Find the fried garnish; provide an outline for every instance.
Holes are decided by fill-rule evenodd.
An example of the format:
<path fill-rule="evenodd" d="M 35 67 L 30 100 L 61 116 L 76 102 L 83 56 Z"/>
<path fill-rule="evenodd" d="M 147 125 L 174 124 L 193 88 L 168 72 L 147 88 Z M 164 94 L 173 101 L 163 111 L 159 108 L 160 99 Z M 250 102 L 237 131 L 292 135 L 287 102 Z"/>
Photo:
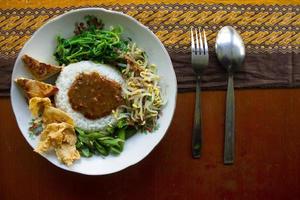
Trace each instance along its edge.
<path fill-rule="evenodd" d="M 40 140 L 35 150 L 36 152 L 41 153 L 45 152 L 53 148 L 60 147 L 58 146 L 62 145 L 64 136 L 64 132 L 72 131 L 73 127 L 70 125 L 66 123 L 51 123 L 53 124 L 46 125 L 45 129 L 42 132 L 40 136 Z"/>
<path fill-rule="evenodd" d="M 40 140 L 35 150 L 37 152 L 41 154 L 50 150 L 54 149 L 59 160 L 68 166 L 72 164 L 74 160 L 80 159 L 80 155 L 75 146 L 77 139 L 75 132 L 73 119 L 69 116 L 63 111 L 52 106 L 51 102 L 49 98 L 43 98 L 35 97 L 29 100 L 29 108 L 31 112 L 34 117 L 42 117 L 43 126 L 45 127 L 40 136 Z"/>
<path fill-rule="evenodd" d="M 72 165 L 74 161 L 80 159 L 80 153 L 76 149 L 75 145 L 66 144 L 62 144 L 61 146 L 55 149 L 56 154 L 58 159 L 62 162 L 68 166 Z"/>
<path fill-rule="evenodd" d="M 75 146 L 77 139 L 75 131 L 73 126 L 67 123 L 63 122 L 61 123 L 52 123 L 47 125 L 41 134 L 39 143 L 38 144 L 34 151 L 41 154 L 48 151 L 52 149 L 54 149 L 59 160 L 65 164 L 69 166 L 70 165 L 76 160 L 80 158 L 80 155 Z"/>
<path fill-rule="evenodd" d="M 60 122 L 65 122 L 73 126 L 74 126 L 74 122 L 73 120 L 68 114 L 61 110 L 57 108 L 50 106 L 46 106 L 43 113 L 42 118 L 43 119 L 43 123 L 47 125 L 48 124 Z"/>
<path fill-rule="evenodd" d="M 64 136 L 63 141 L 65 143 L 67 143 L 71 145 L 75 145 L 77 141 L 76 133 L 75 135 L 74 132 L 75 134 L 74 130 L 74 126 L 72 130 L 73 131 L 68 131 L 64 132 Z"/>
<path fill-rule="evenodd" d="M 25 94 L 28 98 L 29 99 L 35 97 L 48 97 L 54 95 L 58 90 L 58 88 L 56 86 L 42 82 L 30 79 L 24 78 L 20 77 L 22 78 L 19 78 L 15 79 L 15 82 L 24 90 Z"/>
<path fill-rule="evenodd" d="M 50 100 L 51 99 L 47 98 L 34 97 L 29 100 L 29 109 L 34 117 L 36 117 L 41 116 L 44 111 L 44 110 L 46 106 L 50 106 L 52 105 Z"/>
<path fill-rule="evenodd" d="M 27 67 L 34 77 L 38 80 L 44 80 L 60 72 L 62 68 L 58 66 L 53 65 L 40 62 L 37 60 L 27 55 L 23 55 L 22 58 L 23 61 Z"/>
<path fill-rule="evenodd" d="M 65 122 L 73 126 L 74 126 L 74 122 L 73 120 L 68 114 L 61 110 L 52 106 L 51 102 L 49 98 L 45 98 L 33 97 L 35 98 L 31 98 L 29 102 L 29 109 L 34 117 L 36 117 L 41 116 L 44 124 L 47 125 L 47 124 L 56 123 Z"/>

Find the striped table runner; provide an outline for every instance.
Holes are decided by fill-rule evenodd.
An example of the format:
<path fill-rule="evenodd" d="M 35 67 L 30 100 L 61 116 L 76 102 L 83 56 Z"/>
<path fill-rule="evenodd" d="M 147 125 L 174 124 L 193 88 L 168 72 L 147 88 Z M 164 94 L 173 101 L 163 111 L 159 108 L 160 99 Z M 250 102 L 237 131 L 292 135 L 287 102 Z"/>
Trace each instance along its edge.
<path fill-rule="evenodd" d="M 226 72 L 217 61 L 214 51 L 215 38 L 218 30 L 225 25 L 230 25 L 238 30 L 245 42 L 247 56 L 244 64 L 236 74 L 235 79 L 236 88 L 281 87 L 300 87 L 300 3 L 295 0 L 286 1 L 268 0 L 261 5 L 261 1 L 249 0 L 240 1 L 232 0 L 175 1 L 171 0 L 165 1 L 121 1 L 86 1 L 74 0 L 70 1 L 46 0 L 37 2 L 33 0 L 3 0 L 0 5 L 0 96 L 9 96 L 10 78 L 14 62 L 19 51 L 34 31 L 51 18 L 73 9 L 87 7 L 101 7 L 126 13 L 150 28 L 160 39 L 166 47 L 171 57 L 177 77 L 179 91 L 189 91 L 194 90 L 194 75 L 190 63 L 190 44 L 189 31 L 192 26 L 206 29 L 210 52 L 210 65 L 204 73 L 202 80 L 204 89 L 221 89 L 226 87 Z"/>

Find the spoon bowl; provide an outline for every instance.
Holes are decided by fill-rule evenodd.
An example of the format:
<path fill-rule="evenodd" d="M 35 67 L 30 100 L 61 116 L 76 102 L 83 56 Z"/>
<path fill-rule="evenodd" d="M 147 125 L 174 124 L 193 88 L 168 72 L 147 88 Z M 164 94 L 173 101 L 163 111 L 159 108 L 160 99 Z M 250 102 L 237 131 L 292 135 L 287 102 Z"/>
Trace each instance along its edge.
<path fill-rule="evenodd" d="M 224 26 L 219 32 L 216 39 L 216 53 L 219 61 L 226 69 L 230 71 L 234 71 L 238 69 L 239 66 L 243 63 L 245 56 L 245 49 L 243 41 L 241 37 L 238 33 L 233 27 L 229 26 Z"/>

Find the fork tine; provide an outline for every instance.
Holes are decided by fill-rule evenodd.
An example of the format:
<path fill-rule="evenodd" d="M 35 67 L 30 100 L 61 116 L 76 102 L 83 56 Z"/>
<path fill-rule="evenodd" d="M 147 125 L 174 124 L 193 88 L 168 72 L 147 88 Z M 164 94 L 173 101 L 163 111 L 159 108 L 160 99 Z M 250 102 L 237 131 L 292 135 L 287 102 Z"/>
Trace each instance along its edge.
<path fill-rule="evenodd" d="M 204 51 L 202 38 L 201 34 L 202 36 L 200 28 L 198 29 L 199 33 L 200 47 L 200 54 L 204 55 L 205 54 Z"/>
<path fill-rule="evenodd" d="M 195 27 L 195 31 L 196 45 L 196 54 L 200 54 L 200 53 L 199 50 L 200 52 L 199 42 L 197 30 Z M 199 32 L 199 34 L 200 34 L 200 33 Z"/>
<path fill-rule="evenodd" d="M 205 30 L 203 28 L 203 34 L 204 42 L 204 46 L 205 54 L 208 54 L 208 46 L 206 36 Z"/>
<path fill-rule="evenodd" d="M 194 53 L 195 51 L 195 46 L 193 33 L 193 29 L 191 26 L 191 52 Z"/>

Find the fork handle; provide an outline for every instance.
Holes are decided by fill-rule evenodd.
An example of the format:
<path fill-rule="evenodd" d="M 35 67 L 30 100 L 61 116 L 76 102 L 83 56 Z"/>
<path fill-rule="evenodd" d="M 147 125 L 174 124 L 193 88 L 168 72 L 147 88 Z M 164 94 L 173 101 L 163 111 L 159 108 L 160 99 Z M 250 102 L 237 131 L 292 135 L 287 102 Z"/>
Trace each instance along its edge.
<path fill-rule="evenodd" d="M 202 133 L 201 106 L 201 100 L 200 96 L 201 94 L 200 81 L 200 77 L 198 74 L 196 77 L 196 90 L 195 105 L 194 118 L 194 122 L 192 138 L 192 154 L 193 158 L 200 158 L 202 143 Z"/>
<path fill-rule="evenodd" d="M 225 132 L 224 151 L 224 164 L 233 164 L 234 162 L 234 156 L 235 136 L 235 102 L 234 104 L 235 99 L 234 95 L 233 78 L 233 74 L 229 72 L 228 80 L 228 84 L 226 100 L 226 113 L 225 128 Z"/>

